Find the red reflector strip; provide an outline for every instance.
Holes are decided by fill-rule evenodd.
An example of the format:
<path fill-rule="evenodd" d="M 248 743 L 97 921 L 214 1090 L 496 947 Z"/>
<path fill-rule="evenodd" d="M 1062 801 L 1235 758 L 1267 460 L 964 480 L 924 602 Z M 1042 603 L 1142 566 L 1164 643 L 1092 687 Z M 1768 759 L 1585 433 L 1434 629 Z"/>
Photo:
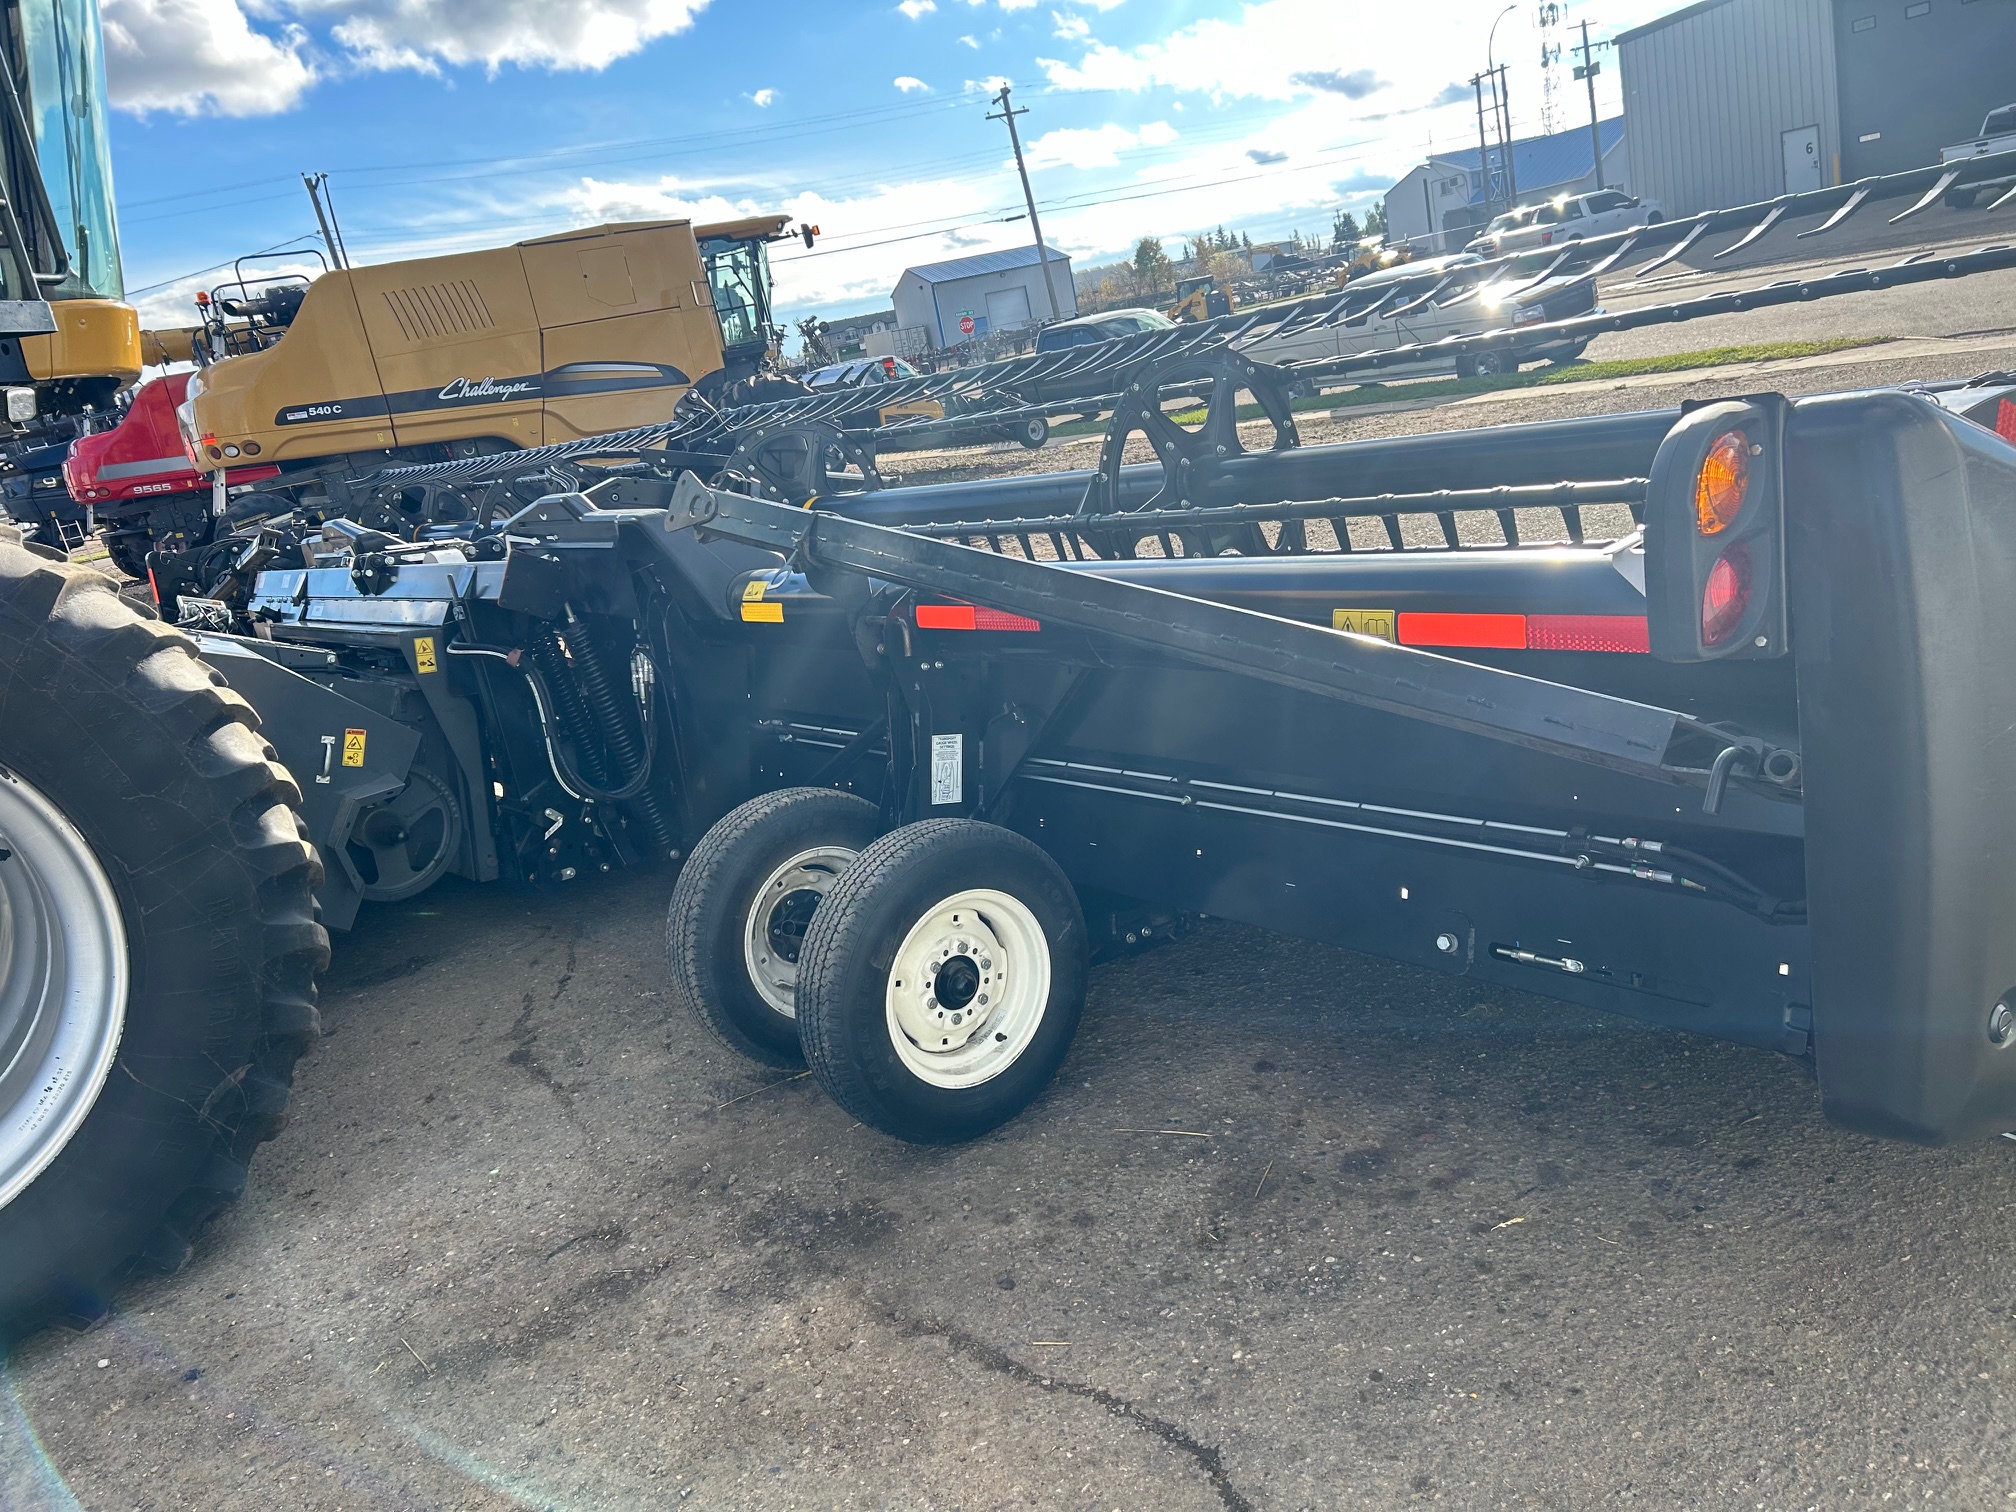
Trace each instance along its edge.
<path fill-rule="evenodd" d="M 1035 632 L 1041 629 L 1039 620 L 980 606 L 949 604 L 921 604 L 915 605 L 915 623 L 919 629 Z"/>
<path fill-rule="evenodd" d="M 1527 649 L 1526 616 L 1517 614 L 1403 612 L 1398 615 L 1398 640 L 1401 645 L 1482 648 Z"/>
<path fill-rule="evenodd" d="M 1646 619 L 1634 616 L 1401 612 L 1398 618 L 1398 642 L 1410 646 L 1488 649 L 1529 649 L 1649 653 L 1649 631 Z"/>
<path fill-rule="evenodd" d="M 2016 444 L 2016 402 L 2004 398 L 1999 402 L 1995 430 L 2000 437 Z"/>
<path fill-rule="evenodd" d="M 1649 653 L 1649 627 L 1646 618 L 1633 616 L 1569 615 L 1534 615 L 1527 618 L 1527 646 L 1531 649 L 1640 653 Z"/>

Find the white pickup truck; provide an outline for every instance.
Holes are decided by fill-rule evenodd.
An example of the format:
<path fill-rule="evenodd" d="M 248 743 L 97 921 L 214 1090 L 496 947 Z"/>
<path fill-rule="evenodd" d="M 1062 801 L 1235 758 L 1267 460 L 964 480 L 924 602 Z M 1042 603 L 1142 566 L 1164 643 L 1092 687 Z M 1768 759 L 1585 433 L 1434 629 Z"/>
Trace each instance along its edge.
<path fill-rule="evenodd" d="M 1990 111 L 1984 119 L 1979 136 L 1970 141 L 1942 149 L 1940 159 L 1942 166 L 1949 166 L 1973 158 L 2016 150 L 2016 104 L 2008 104 Z M 1990 183 L 1980 183 L 1950 189 L 1944 197 L 1945 203 L 1957 210 L 1972 207 L 1979 192 L 1987 189 L 2004 190 L 2016 179 L 2005 179 Z"/>

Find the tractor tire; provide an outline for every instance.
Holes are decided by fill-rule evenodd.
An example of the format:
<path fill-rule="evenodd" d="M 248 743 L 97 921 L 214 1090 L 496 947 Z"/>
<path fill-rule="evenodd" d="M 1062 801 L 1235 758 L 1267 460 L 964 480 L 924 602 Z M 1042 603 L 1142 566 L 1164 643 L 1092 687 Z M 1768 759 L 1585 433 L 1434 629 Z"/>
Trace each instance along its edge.
<path fill-rule="evenodd" d="M 186 637 L 133 611 L 103 574 L 47 560 L 0 530 L 0 1282 L 0 1348 L 51 1321 L 87 1324 L 104 1315 L 119 1285 L 136 1270 L 177 1270 L 200 1226 L 242 1192 L 252 1151 L 282 1127 L 296 1062 L 318 1033 L 315 981 L 329 954 L 313 899 L 321 868 L 293 810 L 300 792 L 258 733 L 254 711 L 199 660 Z"/>
<path fill-rule="evenodd" d="M 807 1062 L 825 1090 L 853 1117 L 889 1135 L 921 1145 L 974 1140 L 1018 1115 L 1042 1093 L 1064 1061 L 1082 1016 L 1089 971 L 1087 932 L 1076 893 L 1056 863 L 1034 843 L 1007 829 L 967 820 L 927 820 L 892 831 L 868 847 L 829 891 L 807 930 L 797 986 L 797 1025 Z"/>
<path fill-rule="evenodd" d="M 112 564 L 127 578 L 145 581 L 148 572 L 147 557 L 153 546 L 151 534 L 144 530 L 107 530 L 102 537 Z"/>
<path fill-rule="evenodd" d="M 795 993 L 807 925 L 838 878 L 881 828 L 878 806 L 856 795 L 826 788 L 795 788 L 760 795 L 727 814 L 706 832 L 683 867 L 668 909 L 667 942 L 674 997 L 735 1052 L 767 1066 L 793 1068 L 804 1065 L 795 1018 Z"/>

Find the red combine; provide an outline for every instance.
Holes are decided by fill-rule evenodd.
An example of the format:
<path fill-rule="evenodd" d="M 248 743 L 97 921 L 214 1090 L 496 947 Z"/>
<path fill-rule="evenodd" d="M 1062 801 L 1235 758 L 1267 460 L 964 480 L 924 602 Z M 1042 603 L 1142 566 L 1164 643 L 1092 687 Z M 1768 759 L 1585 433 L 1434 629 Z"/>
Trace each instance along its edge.
<path fill-rule="evenodd" d="M 210 479 L 190 465 L 177 425 L 176 410 L 185 397 L 190 373 L 172 373 L 143 384 L 134 393 L 125 417 L 116 427 L 74 440 L 62 472 L 71 498 L 89 507 L 101 527 L 112 562 L 129 576 L 144 577 L 149 550 L 187 551 L 207 543 L 215 532 Z M 230 470 L 226 487 L 233 493 L 277 474 L 278 468 L 268 465 Z"/>

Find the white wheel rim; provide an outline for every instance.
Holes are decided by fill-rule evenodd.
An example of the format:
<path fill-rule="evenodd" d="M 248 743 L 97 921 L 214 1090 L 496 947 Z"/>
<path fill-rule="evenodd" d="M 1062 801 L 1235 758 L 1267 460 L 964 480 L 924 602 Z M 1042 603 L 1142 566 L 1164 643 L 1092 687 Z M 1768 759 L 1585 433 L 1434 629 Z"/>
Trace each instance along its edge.
<path fill-rule="evenodd" d="M 932 907 L 908 932 L 892 960 L 886 992 L 886 1022 L 896 1053 L 907 1069 L 932 1086 L 955 1090 L 978 1086 L 1003 1072 L 1025 1052 L 1045 1017 L 1051 984 L 1050 948 L 1045 933 L 1031 910 L 1013 896 L 990 889 L 972 889 L 955 894 Z"/>
<path fill-rule="evenodd" d="M 0 769 L 0 964 L 0 1208 L 18 1197 L 70 1141 L 93 1107 L 109 1074 L 121 1036 L 128 990 L 127 941 L 115 892 L 84 838 L 49 800 L 18 776 Z"/>
<path fill-rule="evenodd" d="M 786 1018 L 796 1019 L 795 992 L 804 928 L 813 910 L 858 853 L 842 847 L 828 846 L 805 850 L 784 861 L 769 874 L 751 898 L 743 930 L 744 962 L 750 981 L 765 1004 Z"/>

